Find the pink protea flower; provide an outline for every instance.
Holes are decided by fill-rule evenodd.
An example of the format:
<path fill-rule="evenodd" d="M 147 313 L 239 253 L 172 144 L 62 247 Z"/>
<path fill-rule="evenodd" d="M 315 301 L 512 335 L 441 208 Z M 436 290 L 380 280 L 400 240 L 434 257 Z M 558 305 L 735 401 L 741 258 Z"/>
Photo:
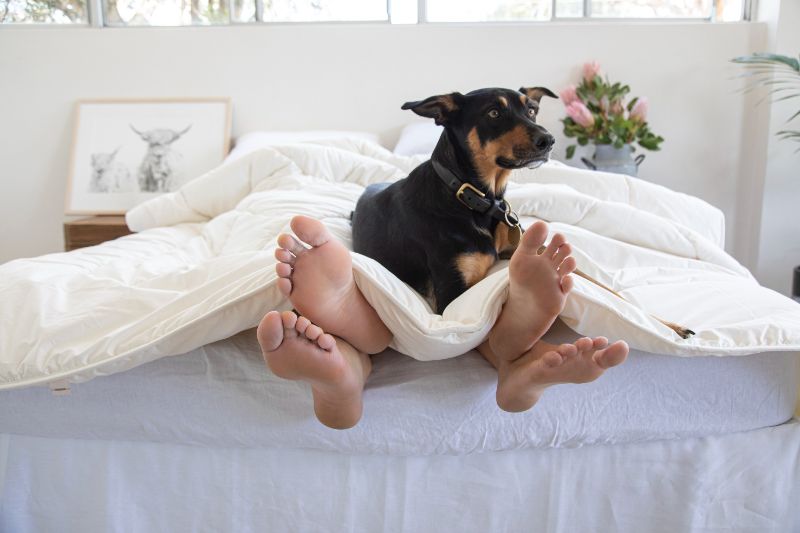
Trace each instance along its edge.
<path fill-rule="evenodd" d="M 566 109 L 567 115 L 576 123 L 586 128 L 588 128 L 594 125 L 594 117 L 591 111 L 586 106 L 586 105 L 579 101 L 574 101 L 567 106 Z"/>
<path fill-rule="evenodd" d="M 600 74 L 600 67 L 597 61 L 591 61 L 593 62 L 583 64 L 583 77 L 586 82 L 592 82 L 596 76 Z"/>
<path fill-rule="evenodd" d="M 577 94 L 575 85 L 570 85 L 560 92 L 559 95 L 564 105 L 567 106 L 573 102 L 581 100 Z"/>
<path fill-rule="evenodd" d="M 624 112 L 624 108 L 622 104 L 619 100 L 615 100 L 611 105 L 609 110 L 610 114 L 615 115 L 622 115 Z"/>
<path fill-rule="evenodd" d="M 647 97 L 643 97 L 638 99 L 636 103 L 631 110 L 630 114 L 630 118 L 634 120 L 638 120 L 644 122 L 646 118 L 649 105 Z"/>

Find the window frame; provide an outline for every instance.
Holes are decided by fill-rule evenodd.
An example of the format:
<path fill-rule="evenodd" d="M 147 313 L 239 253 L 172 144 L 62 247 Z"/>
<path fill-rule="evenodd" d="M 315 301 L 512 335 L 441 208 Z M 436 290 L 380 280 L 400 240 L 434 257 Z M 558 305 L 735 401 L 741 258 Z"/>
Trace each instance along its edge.
<path fill-rule="evenodd" d="M 397 25 L 401 26 L 430 25 L 442 25 L 521 24 L 534 25 L 556 23 L 573 23 L 582 24 L 618 22 L 623 23 L 685 23 L 689 22 L 706 23 L 746 23 L 752 21 L 757 0 L 743 0 L 740 20 L 727 22 L 716 20 L 717 7 L 719 0 L 712 0 L 711 14 L 707 17 L 592 17 L 591 12 L 591 0 L 582 0 L 584 15 L 577 17 L 561 17 L 556 14 L 556 0 L 551 0 L 551 18 L 547 20 L 508 20 L 486 21 L 428 21 L 427 0 L 416 0 L 417 12 L 417 22 L 392 22 L 392 0 L 386 0 L 386 20 L 298 21 L 263 21 L 263 0 L 255 0 L 255 9 L 254 20 L 245 22 L 230 20 L 224 23 L 207 25 L 197 24 L 168 26 L 150 25 L 134 25 L 109 23 L 106 14 L 106 4 L 104 0 L 86 0 L 87 21 L 82 23 L 24 22 L 0 23 L 0 32 L 4 27 L 13 28 L 152 28 L 183 28 L 239 26 L 333 25 Z M 229 16 L 232 12 L 232 0 L 227 0 Z"/>
<path fill-rule="evenodd" d="M 551 18 L 547 20 L 508 20 L 486 21 L 428 21 L 427 16 L 427 0 L 418 0 L 418 24 L 433 24 L 437 25 L 456 24 L 544 24 L 556 22 L 564 22 L 587 23 L 596 22 L 653 23 L 657 22 L 676 23 L 696 22 L 709 23 L 737 23 L 750 22 L 755 9 L 757 0 L 743 0 L 740 20 L 727 22 L 716 20 L 717 7 L 720 0 L 711 0 L 711 14 L 707 17 L 596 17 L 591 15 L 591 6 L 592 0 L 582 0 L 584 15 L 576 17 L 557 17 L 556 4 L 558 0 L 551 0 Z"/>

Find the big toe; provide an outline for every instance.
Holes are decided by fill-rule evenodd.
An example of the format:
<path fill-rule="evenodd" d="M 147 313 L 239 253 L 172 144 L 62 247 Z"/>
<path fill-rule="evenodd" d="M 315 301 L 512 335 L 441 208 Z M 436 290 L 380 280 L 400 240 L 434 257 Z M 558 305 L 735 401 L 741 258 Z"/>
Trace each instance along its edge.
<path fill-rule="evenodd" d="M 280 313 L 276 311 L 270 311 L 264 316 L 257 329 L 257 338 L 261 346 L 263 351 L 268 352 L 274 351 L 279 347 L 283 340 L 283 325 Z"/>
<path fill-rule="evenodd" d="M 608 347 L 595 353 L 593 357 L 594 361 L 603 369 L 607 369 L 618 365 L 625 361 L 629 351 L 628 345 L 623 341 L 617 341 Z"/>
<path fill-rule="evenodd" d="M 537 221 L 525 231 L 519 245 L 519 249 L 523 250 L 526 253 L 537 254 L 539 249 L 543 246 L 548 234 L 548 227 L 546 223 L 542 221 Z"/>
<path fill-rule="evenodd" d="M 320 246 L 330 240 L 331 235 L 323 223 L 316 219 L 302 215 L 298 215 L 291 220 L 290 225 L 295 234 L 304 242 L 314 247 Z"/>

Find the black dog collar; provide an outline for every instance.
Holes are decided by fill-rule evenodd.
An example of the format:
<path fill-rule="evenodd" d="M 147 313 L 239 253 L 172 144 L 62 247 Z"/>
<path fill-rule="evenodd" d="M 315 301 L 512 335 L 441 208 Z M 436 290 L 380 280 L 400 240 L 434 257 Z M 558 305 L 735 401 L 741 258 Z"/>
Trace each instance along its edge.
<path fill-rule="evenodd" d="M 476 211 L 482 214 L 487 213 L 512 228 L 520 226 L 518 216 L 512 210 L 504 198 L 487 199 L 485 194 L 471 184 L 460 180 L 456 174 L 437 161 L 432 159 L 431 162 L 436 174 L 450 190 L 455 192 L 456 199 L 471 210 Z"/>

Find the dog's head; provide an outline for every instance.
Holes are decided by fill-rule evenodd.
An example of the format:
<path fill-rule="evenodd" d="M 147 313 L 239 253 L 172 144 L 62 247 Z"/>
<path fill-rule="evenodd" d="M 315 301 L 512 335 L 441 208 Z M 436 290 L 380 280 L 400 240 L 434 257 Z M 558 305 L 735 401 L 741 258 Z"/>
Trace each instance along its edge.
<path fill-rule="evenodd" d="M 553 92 L 543 87 L 523 88 L 518 91 L 496 88 L 479 89 L 466 94 L 456 93 L 434 96 L 418 101 L 404 103 L 401 109 L 409 109 L 421 116 L 435 119 L 435 123 L 444 127 L 451 143 L 468 156 L 480 181 L 495 194 L 502 194 L 510 169 L 539 166 L 547 160 L 555 140 L 548 131 L 536 123 L 541 97 L 546 96 L 558 98 Z"/>

